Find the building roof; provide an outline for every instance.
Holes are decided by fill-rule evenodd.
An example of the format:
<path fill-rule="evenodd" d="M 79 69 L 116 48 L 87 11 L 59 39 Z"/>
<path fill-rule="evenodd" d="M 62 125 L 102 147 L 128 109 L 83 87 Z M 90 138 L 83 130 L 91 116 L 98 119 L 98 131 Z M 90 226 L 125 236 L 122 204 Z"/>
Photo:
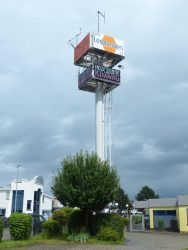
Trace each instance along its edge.
<path fill-rule="evenodd" d="M 177 198 L 161 198 L 157 199 L 149 199 L 149 206 L 150 208 L 155 207 L 173 207 L 177 205 Z"/>
<path fill-rule="evenodd" d="M 156 208 L 169 207 L 184 206 L 188 206 L 188 195 L 179 195 L 175 198 L 167 198 L 151 199 L 144 201 L 136 201 L 134 202 L 134 206 L 136 209 L 151 208 Z"/>
<path fill-rule="evenodd" d="M 147 200 L 143 201 L 135 201 L 134 204 L 135 209 L 149 208 L 149 201 Z"/>
<path fill-rule="evenodd" d="M 6 188 L 0 187 L 0 191 L 11 191 L 11 188 L 9 187 Z"/>
<path fill-rule="evenodd" d="M 42 176 L 35 176 L 33 179 L 35 183 L 43 186 L 44 185 L 44 181 Z"/>
<path fill-rule="evenodd" d="M 188 195 L 178 195 L 177 197 L 177 201 L 178 205 L 181 205 L 179 206 L 184 205 L 188 205 Z"/>
<path fill-rule="evenodd" d="M 43 193 L 43 197 L 44 196 L 48 198 L 53 199 L 54 197 L 50 195 Z"/>

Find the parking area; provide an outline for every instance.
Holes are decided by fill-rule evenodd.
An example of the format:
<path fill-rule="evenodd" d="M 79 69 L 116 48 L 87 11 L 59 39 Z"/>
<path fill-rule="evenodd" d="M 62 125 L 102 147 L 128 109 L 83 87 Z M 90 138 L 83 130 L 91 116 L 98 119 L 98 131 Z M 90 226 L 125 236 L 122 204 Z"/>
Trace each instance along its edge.
<path fill-rule="evenodd" d="M 169 232 L 165 232 L 150 231 L 146 232 L 127 232 L 127 239 L 125 244 L 126 246 L 125 250 L 159 250 L 163 249 L 168 250 L 181 250 L 185 248 L 188 248 L 188 234 L 184 234 Z"/>
<path fill-rule="evenodd" d="M 6 240 L 10 239 L 10 235 L 9 228 L 4 228 L 3 232 L 3 236 L 2 240 Z"/>

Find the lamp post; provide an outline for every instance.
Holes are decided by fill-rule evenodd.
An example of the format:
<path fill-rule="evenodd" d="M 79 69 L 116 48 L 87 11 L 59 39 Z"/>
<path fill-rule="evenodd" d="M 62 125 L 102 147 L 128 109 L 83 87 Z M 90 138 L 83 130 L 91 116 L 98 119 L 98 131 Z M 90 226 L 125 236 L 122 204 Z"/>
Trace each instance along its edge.
<path fill-rule="evenodd" d="M 135 204 L 133 202 L 133 214 L 134 216 L 136 212 L 135 209 Z"/>
<path fill-rule="evenodd" d="M 127 219 L 128 217 L 128 210 L 129 204 L 126 204 L 127 212 Z"/>
<path fill-rule="evenodd" d="M 22 166 L 20 165 L 21 164 L 17 165 L 17 169 L 16 182 L 16 187 L 15 200 L 14 212 L 17 212 L 17 192 L 18 178 L 18 169 Z"/>

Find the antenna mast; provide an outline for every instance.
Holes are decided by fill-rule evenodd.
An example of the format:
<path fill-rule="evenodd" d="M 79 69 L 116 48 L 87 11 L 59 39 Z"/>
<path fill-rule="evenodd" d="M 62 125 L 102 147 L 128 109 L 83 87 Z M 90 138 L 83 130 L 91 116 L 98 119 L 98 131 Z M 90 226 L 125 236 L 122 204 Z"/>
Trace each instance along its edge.
<path fill-rule="evenodd" d="M 100 31 L 100 14 L 103 18 L 105 24 L 105 11 L 103 15 L 100 11 L 97 11 L 98 17 L 98 34 Z"/>
<path fill-rule="evenodd" d="M 79 28 L 79 30 L 80 30 L 78 34 L 75 35 L 75 36 L 68 40 L 67 44 L 68 44 L 74 48 L 76 47 L 78 42 L 78 37 L 80 36 L 82 32 L 82 28 Z M 73 41 L 75 41 L 75 44 L 76 46 L 74 46 Z"/>

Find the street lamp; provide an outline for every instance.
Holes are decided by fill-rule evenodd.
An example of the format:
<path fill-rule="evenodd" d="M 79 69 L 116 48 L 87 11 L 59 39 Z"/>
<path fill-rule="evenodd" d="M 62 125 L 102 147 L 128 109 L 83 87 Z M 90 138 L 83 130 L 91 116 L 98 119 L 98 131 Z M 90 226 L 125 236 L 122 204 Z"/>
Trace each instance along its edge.
<path fill-rule="evenodd" d="M 18 169 L 22 166 L 20 165 L 21 164 L 17 165 L 17 170 L 16 183 L 16 187 L 15 200 L 14 212 L 17 212 L 17 192 L 18 178 Z"/>
<path fill-rule="evenodd" d="M 127 212 L 127 219 L 128 217 L 128 210 L 129 204 L 126 204 Z"/>
<path fill-rule="evenodd" d="M 134 216 L 136 212 L 135 208 L 135 204 L 133 202 L 133 214 Z"/>

